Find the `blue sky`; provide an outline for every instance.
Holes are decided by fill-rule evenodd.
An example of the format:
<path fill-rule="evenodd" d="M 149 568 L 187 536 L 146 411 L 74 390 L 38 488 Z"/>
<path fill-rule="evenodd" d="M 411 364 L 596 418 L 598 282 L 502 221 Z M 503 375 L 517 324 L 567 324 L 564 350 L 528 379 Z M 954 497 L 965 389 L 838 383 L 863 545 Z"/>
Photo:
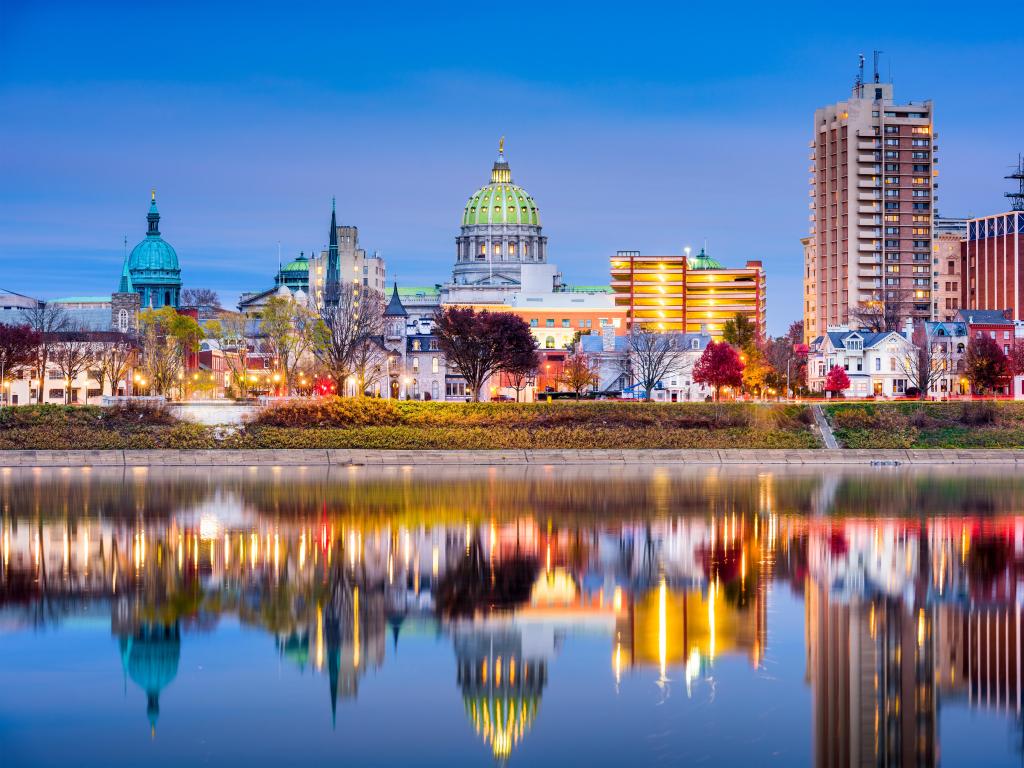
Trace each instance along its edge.
<path fill-rule="evenodd" d="M 514 179 L 538 199 L 552 259 L 571 283 L 606 283 L 609 257 L 619 248 L 670 254 L 708 241 L 710 253 L 729 265 L 760 257 L 769 269 L 769 329 L 776 334 L 800 314 L 801 237 L 807 232 L 807 147 L 815 108 L 848 95 L 859 53 L 881 48 L 883 78 L 892 72 L 899 100 L 934 99 L 940 150 L 940 210 L 946 215 L 1003 211 L 1007 169 L 1024 147 L 1024 108 L 1014 68 L 1024 55 L 1015 3 L 975 3 L 969 24 L 962 4 L 903 5 L 885 10 L 885 33 L 874 34 L 841 4 L 573 4 L 274 3 L 0 2 L 0 288 L 48 297 L 109 292 L 117 282 L 126 234 L 131 246 L 144 235 L 149 188 L 157 187 L 164 235 L 178 251 L 186 286 L 215 288 L 231 304 L 239 292 L 271 286 L 280 243 L 285 259 L 326 242 L 331 196 L 337 195 L 340 221 L 358 225 L 363 246 L 384 253 L 390 274 L 404 284 L 433 284 L 449 277 L 461 208 L 470 192 L 487 181 L 498 137 L 504 135 Z"/>

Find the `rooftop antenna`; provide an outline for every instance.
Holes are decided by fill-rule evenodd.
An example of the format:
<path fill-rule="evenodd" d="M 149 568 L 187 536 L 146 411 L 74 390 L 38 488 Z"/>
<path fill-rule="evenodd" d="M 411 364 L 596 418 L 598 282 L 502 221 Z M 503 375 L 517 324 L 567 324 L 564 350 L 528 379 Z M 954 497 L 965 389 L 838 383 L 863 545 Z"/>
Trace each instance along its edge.
<path fill-rule="evenodd" d="M 859 97 L 863 97 L 864 87 L 864 77 L 865 57 L 863 53 L 858 55 L 859 60 L 858 69 L 858 73 L 856 78 L 854 92 Z"/>
<path fill-rule="evenodd" d="M 883 51 L 879 50 L 873 50 L 873 82 L 876 84 L 880 82 L 879 69 L 879 59 Z"/>
<path fill-rule="evenodd" d="M 1018 158 L 1018 162 L 1013 172 L 1005 177 L 1007 179 L 1017 181 L 1017 190 L 1005 193 L 1005 195 L 1011 202 L 1011 210 L 1019 212 L 1024 212 L 1024 158 L 1019 153 Z"/>

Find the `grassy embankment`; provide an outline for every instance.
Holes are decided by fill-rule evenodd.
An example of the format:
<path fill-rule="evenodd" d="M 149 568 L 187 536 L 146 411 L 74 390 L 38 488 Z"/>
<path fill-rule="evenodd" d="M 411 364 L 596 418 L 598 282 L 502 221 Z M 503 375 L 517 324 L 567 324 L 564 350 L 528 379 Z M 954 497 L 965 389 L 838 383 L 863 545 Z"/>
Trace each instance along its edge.
<path fill-rule="evenodd" d="M 856 403 L 825 405 L 825 411 L 840 445 L 849 448 L 1024 448 L 1024 403 L 983 401 L 941 402 Z"/>
<path fill-rule="evenodd" d="M 497 403 L 466 404 L 329 399 L 291 402 L 262 410 L 253 421 L 226 436 L 209 427 L 178 421 L 164 410 L 132 406 L 114 409 L 91 407 L 37 406 L 6 408 L 0 411 L 0 449 L 293 448 L 438 449 L 593 448 L 815 448 L 820 443 L 808 425 L 812 421 L 808 407 L 798 405 L 583 403 L 566 402 L 523 404 Z"/>

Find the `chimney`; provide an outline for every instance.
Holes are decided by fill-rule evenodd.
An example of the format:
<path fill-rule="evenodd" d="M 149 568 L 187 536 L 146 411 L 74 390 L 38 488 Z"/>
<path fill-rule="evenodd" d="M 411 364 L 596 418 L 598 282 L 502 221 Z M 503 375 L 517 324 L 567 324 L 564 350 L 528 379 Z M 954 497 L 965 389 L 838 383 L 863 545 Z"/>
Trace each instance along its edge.
<path fill-rule="evenodd" d="M 905 335 L 907 339 L 912 339 L 914 331 L 914 323 L 913 318 L 907 317 L 904 322 L 903 334 Z"/>
<path fill-rule="evenodd" d="M 611 325 L 607 325 L 601 330 L 602 340 L 602 351 L 607 352 L 615 352 L 615 328 Z"/>

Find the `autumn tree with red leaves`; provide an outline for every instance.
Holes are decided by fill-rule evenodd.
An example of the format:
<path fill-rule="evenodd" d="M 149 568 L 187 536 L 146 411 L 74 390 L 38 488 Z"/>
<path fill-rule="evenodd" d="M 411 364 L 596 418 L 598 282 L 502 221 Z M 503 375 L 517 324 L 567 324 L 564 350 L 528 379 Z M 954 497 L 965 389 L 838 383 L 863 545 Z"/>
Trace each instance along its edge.
<path fill-rule="evenodd" d="M 846 371 L 841 366 L 833 366 L 828 373 L 824 387 L 826 391 L 838 395 L 850 387 L 851 383 Z"/>
<path fill-rule="evenodd" d="M 693 381 L 699 384 L 706 384 L 714 388 L 715 400 L 719 399 L 720 391 L 723 386 L 738 387 L 742 386 L 744 365 L 735 349 L 727 343 L 723 342 L 716 343 L 712 341 L 708 345 L 693 369 Z"/>

